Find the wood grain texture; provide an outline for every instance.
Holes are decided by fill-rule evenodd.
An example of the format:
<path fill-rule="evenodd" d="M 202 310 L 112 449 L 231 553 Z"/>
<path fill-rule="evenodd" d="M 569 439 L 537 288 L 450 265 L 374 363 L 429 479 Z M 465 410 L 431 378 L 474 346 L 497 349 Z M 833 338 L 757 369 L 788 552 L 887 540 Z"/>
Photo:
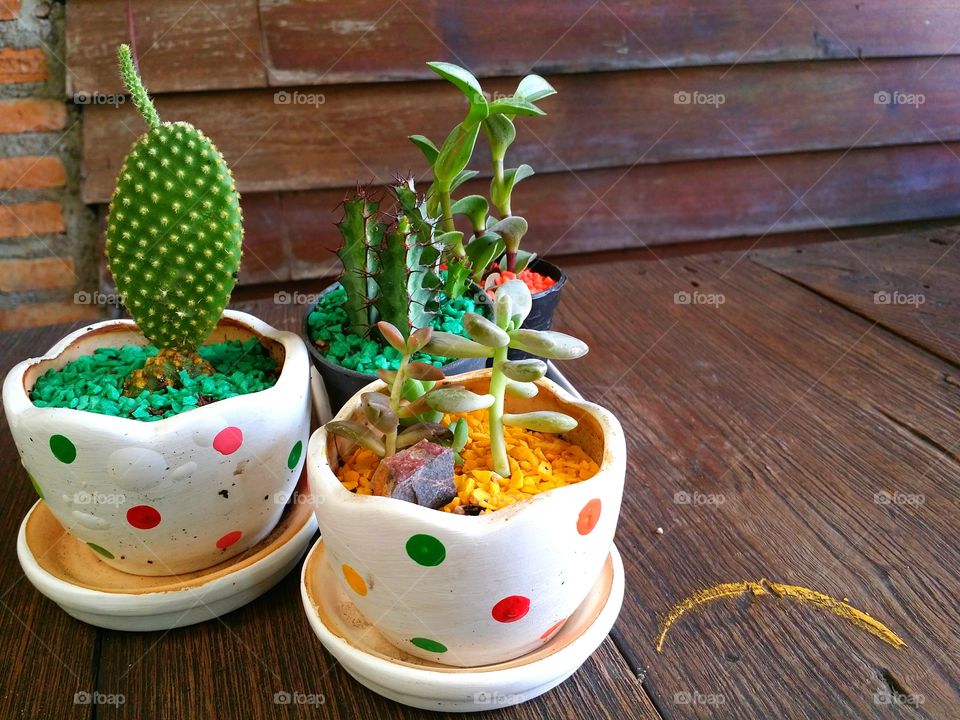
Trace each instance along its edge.
<path fill-rule="evenodd" d="M 960 275 L 960 253 L 956 248 L 960 235 L 955 229 L 915 232 L 900 237 L 895 241 L 882 237 L 796 250 L 771 250 L 752 255 L 753 261 L 805 286 L 909 339 L 949 362 L 960 363 L 960 300 L 955 291 Z"/>
<path fill-rule="evenodd" d="M 945 147 L 939 144 L 833 153 L 817 153 L 711 161 L 539 175 L 524 181 L 514 192 L 514 211 L 528 219 L 531 227 L 523 246 L 542 254 L 559 255 L 740 237 L 765 238 L 778 233 L 820 231 L 827 239 L 836 236 L 833 228 L 951 216 L 957 213 L 956 197 L 960 194 L 960 167 L 953 153 L 960 153 L 960 143 Z M 279 222 L 290 253 L 287 263 L 271 267 L 280 278 L 290 272 L 294 279 L 317 278 L 335 273 L 339 266 L 332 252 L 341 242 L 334 224 L 340 217 L 339 204 L 352 188 L 279 193 L 282 219 L 264 218 L 262 224 L 272 228 Z M 270 240 L 257 237 L 261 230 L 247 222 L 247 243 L 268 248 Z M 264 213 L 275 212 L 275 205 L 245 193 L 241 204 L 262 207 Z M 487 182 L 478 179 L 465 185 L 463 193 L 486 192 Z M 256 281 L 269 280 L 270 272 L 256 272 Z M 240 282 L 252 282 L 241 272 Z M 270 259 L 269 248 L 261 258 Z"/>
<path fill-rule="evenodd" d="M 151 0 L 132 4 L 135 17 L 140 71 L 146 85 L 153 93 L 252 87 L 265 86 L 267 72 L 262 60 L 257 0 Z M 129 41 L 127 18 L 127 0 L 83 0 L 68 4 L 66 29 L 67 95 L 83 94 L 89 97 L 124 92 L 117 68 L 116 47 Z"/>
<path fill-rule="evenodd" d="M 518 75 L 532 70 L 553 74 L 597 71 L 809 60 L 926 56 L 935 58 L 955 51 L 957 10 L 940 0 L 928 0 L 907 4 L 893 0 L 866 3 L 853 0 L 824 0 L 714 3 L 709 0 L 646 3 L 618 0 L 590 3 L 556 0 L 548 4 L 469 0 L 453 3 L 436 0 L 356 0 L 352 2 L 288 0 L 190 3 L 186 0 L 142 0 L 134 5 L 143 46 L 158 45 L 143 64 L 149 88 L 161 93 L 273 85 L 358 83 L 429 78 L 425 60 L 446 60 L 465 64 L 482 76 Z M 68 60 L 71 71 L 69 91 L 112 93 L 120 89 L 112 64 L 115 45 L 127 39 L 124 0 L 85 0 L 68 6 Z"/>
<path fill-rule="evenodd" d="M 0 517 L 0 539 L 5 549 L 0 565 L 0 635 L 3 639 L 0 655 L 0 718 L 75 718 L 79 720 L 91 717 L 91 708 L 77 693 L 92 693 L 96 688 L 95 660 L 98 649 L 96 630 L 71 618 L 52 602 L 42 597 L 27 580 L 18 563 L 15 550 L 20 522 L 37 499 L 21 463 L 4 415 L 0 415 L 0 464 L 5 470 L 5 510 Z M 3 333 L 0 343 L 0 376 L 4 376 L 17 362 L 46 350 L 65 334 L 63 325 L 33 330 Z"/>
<path fill-rule="evenodd" d="M 808 291 L 733 256 L 718 255 L 657 263 L 621 259 L 617 264 L 573 266 L 557 325 L 589 340 L 593 359 L 565 364 L 563 369 L 588 398 L 616 408 L 628 435 L 628 484 L 618 542 L 626 548 L 628 582 L 637 590 L 618 627 L 619 644 L 637 671 L 647 669 L 652 696 L 665 717 L 683 717 L 946 717 L 956 705 L 960 668 L 948 648 L 958 647 L 954 557 L 949 550 L 960 538 L 950 517 L 958 513 L 960 467 L 934 443 L 920 439 L 924 430 L 942 438 L 958 435 L 958 390 L 945 379 L 957 369 Z M 764 599 L 723 601 L 687 616 L 669 633 L 662 655 L 653 650 L 660 619 L 674 603 L 709 584 L 762 578 L 808 586 L 849 601 L 887 624 L 907 640 L 908 650 L 897 651 L 822 611 Z M 725 298 L 719 306 L 673 300 L 683 292 Z M 894 695 L 899 692 L 924 700 L 917 711 Z M 597 307 L 618 307 L 615 317 L 594 311 Z M 886 491 L 895 501 L 876 500 Z"/>
<path fill-rule="evenodd" d="M 775 65 L 740 65 L 729 71 L 721 67 L 552 76 L 559 94 L 542 102 L 547 117 L 523 120 L 509 158 L 511 165 L 527 162 L 541 173 L 697 160 L 960 140 L 954 119 L 960 111 L 953 80 L 960 71 L 960 58 L 945 58 L 936 63 L 927 59 L 822 62 Z M 399 172 L 427 170 L 419 151 L 405 138 L 414 132 L 429 136 L 439 145 L 463 113 L 462 99 L 448 84 L 440 81 L 343 86 L 302 87 L 224 93 L 182 94 L 158 97 L 156 102 L 161 118 L 191 121 L 215 140 L 234 170 L 240 191 L 299 190 L 350 186 L 359 181 L 387 181 Z M 83 131 L 84 198 L 88 203 L 108 200 L 121 162 L 143 125 L 131 103 L 122 106 L 92 105 L 85 109 Z M 876 103 L 875 94 L 894 91 L 917 96 L 915 104 Z M 501 79 L 488 84 L 490 92 L 513 93 L 517 79 Z M 472 166 L 485 173 L 490 169 L 484 140 Z M 909 95 L 895 95 L 906 103 Z"/>

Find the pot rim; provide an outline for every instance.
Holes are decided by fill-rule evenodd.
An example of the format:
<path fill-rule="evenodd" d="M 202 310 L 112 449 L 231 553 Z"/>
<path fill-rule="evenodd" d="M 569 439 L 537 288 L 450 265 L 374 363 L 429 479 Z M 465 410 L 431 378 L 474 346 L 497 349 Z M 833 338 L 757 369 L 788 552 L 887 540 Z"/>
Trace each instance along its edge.
<path fill-rule="evenodd" d="M 96 331 L 138 330 L 135 321 L 127 318 L 107 320 L 86 325 L 65 336 L 44 354 L 21 361 L 10 370 L 3 383 L 3 404 L 9 419 L 18 418 L 28 419 L 42 414 L 53 428 L 62 422 L 71 423 L 89 419 L 104 431 L 121 433 L 131 438 L 133 442 L 150 442 L 160 436 L 185 430 L 208 415 L 227 415 L 236 408 L 243 410 L 244 401 L 280 402 L 282 397 L 296 391 L 304 382 L 304 369 L 309 367 L 308 355 L 301 338 L 295 333 L 278 329 L 250 314 L 234 310 L 225 310 L 218 324 L 226 320 L 255 336 L 273 340 L 284 347 L 284 359 L 279 376 L 272 387 L 259 391 L 224 399 L 180 413 L 174 416 L 150 422 L 68 408 L 34 406 L 24 385 L 24 375 L 31 368 L 43 362 L 58 359 L 72 344 Z"/>
<path fill-rule="evenodd" d="M 546 390 L 565 403 L 575 406 L 593 417 L 600 426 L 603 436 L 603 455 L 597 475 L 574 484 L 549 490 L 491 513 L 474 516 L 468 516 L 436 510 L 389 497 L 358 495 L 345 489 L 327 462 L 328 433 L 322 425 L 311 434 L 306 458 L 308 475 L 322 484 L 326 497 L 320 500 L 313 492 L 314 502 L 353 505 L 350 509 L 357 510 L 365 502 L 371 511 L 379 510 L 385 516 L 390 514 L 405 515 L 409 520 L 421 523 L 424 528 L 445 529 L 456 532 L 469 532 L 479 536 L 489 533 L 518 514 L 540 508 L 557 493 L 573 488 L 595 487 L 599 496 L 604 497 L 600 485 L 622 486 L 626 468 L 626 445 L 621 425 L 614 415 L 607 409 L 594 403 L 576 398 L 550 379 L 545 377 L 535 382 L 542 390 Z M 360 394 L 385 388 L 385 383 L 377 379 L 360 390 L 343 407 L 334 419 L 344 419 L 354 411 Z M 489 375 L 489 367 L 445 379 L 449 381 L 463 381 Z"/>

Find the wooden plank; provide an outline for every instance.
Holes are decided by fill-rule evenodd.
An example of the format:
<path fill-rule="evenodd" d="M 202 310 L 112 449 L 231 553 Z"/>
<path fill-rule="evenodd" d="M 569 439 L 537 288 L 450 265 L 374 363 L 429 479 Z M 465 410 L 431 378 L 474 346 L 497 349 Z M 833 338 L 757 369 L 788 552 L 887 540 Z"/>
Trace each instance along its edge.
<path fill-rule="evenodd" d="M 949 362 L 960 365 L 960 329 L 956 320 L 960 315 L 960 299 L 956 291 L 960 268 L 960 253 L 956 249 L 960 236 L 956 227 L 912 233 L 894 239 L 887 237 L 864 239 L 794 250 L 769 250 L 751 255 L 753 261 L 813 290 L 907 338 Z"/>
<path fill-rule="evenodd" d="M 18 563 L 15 550 L 20 523 L 37 498 L 20 460 L 4 415 L 0 414 L 0 465 L 6 470 L 5 487 L 5 510 L 0 518 L 0 538 L 6 550 L 0 563 L 0 635 L 5 639 L 0 646 L 0 672 L 3 676 L 3 690 L 0 694 L 0 718 L 31 717 L 85 719 L 91 717 L 91 705 L 83 703 L 84 697 L 76 693 L 92 693 L 96 688 L 95 662 L 97 649 L 97 631 L 69 617 L 56 605 L 39 594 L 26 579 Z M 20 360 L 47 351 L 63 334 L 63 326 L 4 333 L 0 345 L 0 376 L 4 376 Z"/>
<path fill-rule="evenodd" d="M 960 168 L 953 153 L 960 152 L 960 146 L 928 145 L 834 153 L 806 154 L 765 158 L 670 164 L 662 166 L 537 175 L 521 184 L 514 194 L 514 210 L 531 221 L 525 246 L 542 254 L 558 255 L 749 236 L 760 239 L 779 233 L 815 230 L 833 238 L 827 228 L 954 216 L 960 187 Z M 293 278 L 326 277 L 339 267 L 332 252 L 341 242 L 334 224 L 340 217 L 338 205 L 351 188 L 280 193 L 285 233 L 290 245 Z M 464 193 L 487 191 L 487 183 L 478 179 L 464 186 Z M 255 242 L 256 229 L 247 225 L 248 242 Z M 256 195 L 244 195 L 245 204 Z M 921 187 L 918 177 L 927 178 Z"/>
<path fill-rule="evenodd" d="M 591 4 L 570 0 L 556 0 L 548 6 L 504 0 L 445 3 L 438 0 L 356 0 L 352 2 L 285 0 L 261 0 L 259 22 L 254 0 L 205 2 L 194 8 L 188 0 L 136 2 L 139 34 L 146 40 L 161 37 L 161 50 L 171 63 L 145 62 L 148 85 L 154 92 L 194 91 L 230 87 L 264 87 L 269 79 L 259 60 L 261 24 L 270 85 L 328 84 L 429 78 L 424 62 L 433 59 L 460 62 L 482 76 L 517 75 L 533 70 L 553 74 L 581 72 L 807 60 L 929 56 L 931 64 L 938 56 L 955 52 L 957 10 L 941 0 L 928 0 L 907 4 L 893 0 L 863 3 L 852 0 L 773 0 L 759 4 L 741 0 L 719 4 L 704 0 L 646 3 L 617 0 Z M 87 0 L 67 6 L 69 91 L 117 92 L 112 52 L 126 37 L 124 0 Z M 507 26 L 488 18 L 510 18 Z"/>
<path fill-rule="evenodd" d="M 943 423 L 941 433 L 957 435 L 956 390 L 942 379 L 952 368 L 878 328 L 862 338 L 872 324 L 758 267 L 737 265 L 722 282 L 719 277 L 737 258 L 728 256 L 711 275 L 704 261 L 639 262 L 626 257 L 615 263 L 567 267 L 570 278 L 556 325 L 585 338 L 594 349 L 584 360 L 564 365 L 564 372 L 592 399 L 615 408 L 628 436 L 628 483 L 618 539 L 628 563 L 627 580 L 633 590 L 619 627 L 619 643 L 636 670 L 648 669 L 647 687 L 664 717 L 916 717 L 906 695 L 922 700 L 919 717 L 949 716 L 956 705 L 960 667 L 948 648 L 957 648 L 960 613 L 952 599 L 958 562 L 951 549 L 960 539 L 951 517 L 957 512 L 960 468 L 934 445 L 918 439 L 883 414 L 908 395 L 922 408 L 936 408 L 924 425 Z M 687 616 L 669 633 L 663 653 L 654 650 L 660 621 L 673 604 L 710 584 L 762 578 L 805 586 L 845 599 L 888 625 L 906 640 L 908 650 L 896 650 L 846 623 L 811 608 L 768 599 L 722 601 Z M 677 292 L 721 293 L 726 300 L 720 307 L 673 301 Z M 921 505 L 874 502 L 876 494 L 887 490 L 896 498 L 917 496 Z M 616 315 L 595 311 L 616 306 Z"/>
<path fill-rule="evenodd" d="M 266 70 L 262 58 L 257 0 L 151 0 L 134 4 L 139 64 L 146 85 L 153 93 L 254 87 L 266 85 Z M 83 95 L 97 102 L 96 97 L 124 92 L 117 69 L 116 49 L 119 44 L 129 41 L 127 19 L 127 0 L 86 0 L 67 5 L 66 41 L 67 63 L 67 96 Z"/>
<path fill-rule="evenodd" d="M 959 140 L 955 118 L 960 112 L 953 80 L 960 71 L 960 58 L 945 58 L 931 69 L 929 61 L 914 59 L 877 61 L 869 68 L 857 61 L 738 66 L 729 72 L 719 67 L 687 69 L 675 74 L 665 70 L 554 76 L 559 95 L 544 101 L 547 117 L 524 120 L 509 162 L 527 162 L 541 173 L 792 152 Z M 216 141 L 234 168 L 241 191 L 296 190 L 349 186 L 373 178 L 386 181 L 399 171 L 424 171 L 424 161 L 405 136 L 421 132 L 440 143 L 464 110 L 457 92 L 440 81 L 161 96 L 156 103 L 162 118 L 192 121 Z M 88 202 L 106 201 L 123 158 L 143 125 L 131 103 L 122 106 L 92 105 L 84 108 L 83 197 Z M 904 102 L 916 95 L 917 105 L 875 103 L 875 93 L 896 91 Z M 491 92 L 513 92 L 516 80 L 512 79 L 490 83 Z M 484 173 L 489 169 L 483 140 L 474 165 Z M 712 97 L 717 104 L 700 104 Z"/>

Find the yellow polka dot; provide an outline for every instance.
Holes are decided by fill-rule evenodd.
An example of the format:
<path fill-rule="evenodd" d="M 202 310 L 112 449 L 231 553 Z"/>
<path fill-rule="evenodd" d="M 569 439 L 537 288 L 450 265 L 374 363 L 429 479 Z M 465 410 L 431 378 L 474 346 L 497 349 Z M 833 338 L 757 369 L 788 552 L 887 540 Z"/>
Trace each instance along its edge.
<path fill-rule="evenodd" d="M 342 564 L 342 572 L 346 581 L 353 591 L 361 596 L 365 596 L 367 593 L 367 587 L 365 582 L 358 572 L 348 564 Z"/>

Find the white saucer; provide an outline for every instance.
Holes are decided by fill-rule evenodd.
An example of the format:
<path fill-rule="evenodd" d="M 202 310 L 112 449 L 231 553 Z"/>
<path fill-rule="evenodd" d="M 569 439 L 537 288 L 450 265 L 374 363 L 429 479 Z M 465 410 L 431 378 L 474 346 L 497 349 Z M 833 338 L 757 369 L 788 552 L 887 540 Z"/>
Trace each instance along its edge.
<path fill-rule="evenodd" d="M 356 680 L 369 689 L 397 702 L 425 710 L 463 712 L 489 710 L 521 703 L 545 693 L 572 675 L 604 640 L 619 614 L 624 594 L 624 569 L 616 547 L 612 546 L 606 563 L 596 584 L 582 604 L 548 643 L 533 653 L 504 663 L 463 669 L 431 663 L 411 656 L 392 646 L 359 612 L 330 571 L 326 561 L 324 544 L 321 539 L 313 546 L 304 563 L 301 575 L 301 597 L 310 624 L 324 646 Z"/>
<path fill-rule="evenodd" d="M 151 577 L 128 574 L 115 569 L 100 560 L 86 544 L 67 533 L 41 500 L 34 505 L 21 523 L 17 543 L 18 558 L 27 578 L 41 593 L 55 602 L 67 613 L 80 621 L 108 629 L 131 631 L 165 630 L 206 621 L 234 610 L 257 598 L 278 583 L 301 559 L 317 529 L 317 522 L 307 495 L 303 493 L 305 486 L 305 475 L 298 490 L 285 510 L 276 528 L 259 544 L 231 560 L 203 570 L 179 576 Z"/>

